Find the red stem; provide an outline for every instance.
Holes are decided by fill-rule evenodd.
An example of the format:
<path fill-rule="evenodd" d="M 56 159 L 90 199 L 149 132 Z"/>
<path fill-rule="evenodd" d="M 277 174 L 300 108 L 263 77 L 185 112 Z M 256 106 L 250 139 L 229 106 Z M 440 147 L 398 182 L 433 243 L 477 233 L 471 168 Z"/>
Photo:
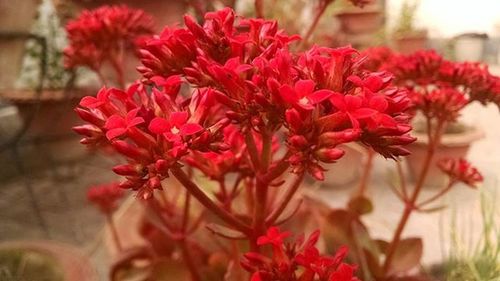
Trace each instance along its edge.
<path fill-rule="evenodd" d="M 264 5 L 263 0 L 255 0 L 255 7 L 256 17 L 259 18 L 264 18 Z"/>
<path fill-rule="evenodd" d="M 364 164 L 364 168 L 362 176 L 358 187 L 357 196 L 361 196 L 365 195 L 368 182 L 370 179 L 371 171 L 372 171 L 374 155 L 375 155 L 374 151 L 370 148 L 369 147 L 366 151 L 366 160 Z"/>
<path fill-rule="evenodd" d="M 417 207 L 420 208 L 428 204 L 433 202 L 438 199 L 444 195 L 449 191 L 450 191 L 456 182 L 454 180 L 450 180 L 446 186 L 445 188 L 444 188 L 439 192 L 433 196 L 427 199 L 420 203 L 418 203 Z"/>
<path fill-rule="evenodd" d="M 307 44 L 310 38 L 314 32 L 318 24 L 321 17 L 324 13 L 325 12 L 328 5 L 324 4 L 320 4 L 320 6 L 319 6 L 316 14 L 311 25 L 307 31 L 299 47 L 299 49 L 303 49 Z"/>
<path fill-rule="evenodd" d="M 171 171 L 176 178 L 203 206 L 216 215 L 221 219 L 236 229 L 242 232 L 248 236 L 252 235 L 252 229 L 247 225 L 242 222 L 233 215 L 229 213 L 225 210 L 216 204 L 190 179 L 182 169 L 178 168 L 173 168 Z"/>
<path fill-rule="evenodd" d="M 193 281 L 201 281 L 202 279 L 200 272 L 198 271 L 198 267 L 199 267 L 196 263 L 191 254 L 191 250 L 189 248 L 188 242 L 184 240 L 181 244 L 183 258 L 191 274 L 192 280 Z"/>
<path fill-rule="evenodd" d="M 429 142 L 427 153 L 423 163 L 423 167 L 412 195 L 406 203 L 403 213 L 390 244 L 386 253 L 386 257 L 383 268 L 385 274 L 387 274 L 396 250 L 400 242 L 402 233 L 408 221 L 411 214 L 415 209 L 415 205 L 421 190 L 427 177 L 436 148 L 439 144 L 440 138 L 444 124 L 441 120 L 437 124 L 435 132 L 432 131 L 431 121 L 429 117 L 427 117 L 427 131 Z"/>
<path fill-rule="evenodd" d="M 304 177 L 304 173 L 303 172 L 297 176 L 290 187 L 289 188 L 286 193 L 281 199 L 276 208 L 268 217 L 265 222 L 269 225 L 272 225 L 279 217 L 285 209 L 288 204 L 298 189 L 302 182 Z"/>

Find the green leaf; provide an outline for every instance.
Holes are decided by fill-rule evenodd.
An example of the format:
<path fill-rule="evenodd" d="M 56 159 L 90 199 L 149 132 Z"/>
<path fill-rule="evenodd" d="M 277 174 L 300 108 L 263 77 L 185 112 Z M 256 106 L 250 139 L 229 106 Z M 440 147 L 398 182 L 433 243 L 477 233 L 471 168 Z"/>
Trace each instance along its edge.
<path fill-rule="evenodd" d="M 372 201 L 367 198 L 363 196 L 359 196 L 352 198 L 348 203 L 348 209 L 352 212 L 357 214 L 361 216 L 362 215 L 370 213 L 373 211 L 373 206 Z"/>
<path fill-rule="evenodd" d="M 407 238 L 400 241 L 395 251 L 388 273 L 389 276 L 399 273 L 403 273 L 407 272 L 415 267 L 419 265 L 421 259 L 423 254 L 423 244 L 421 238 Z"/>

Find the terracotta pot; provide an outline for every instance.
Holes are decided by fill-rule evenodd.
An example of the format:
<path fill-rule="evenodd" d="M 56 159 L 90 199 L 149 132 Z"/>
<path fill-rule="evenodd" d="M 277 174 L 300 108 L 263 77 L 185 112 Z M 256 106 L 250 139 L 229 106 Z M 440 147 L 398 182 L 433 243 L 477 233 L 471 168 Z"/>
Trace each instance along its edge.
<path fill-rule="evenodd" d="M 470 147 L 473 142 L 482 138 L 484 135 L 483 131 L 478 128 L 469 128 L 461 133 L 452 133 L 443 135 L 440 146 L 437 149 L 425 182 L 425 186 L 441 188 L 446 182 L 447 178 L 437 167 L 437 162 L 441 159 L 448 157 L 455 158 L 466 157 Z M 406 161 L 408 166 L 410 176 L 413 181 L 415 181 L 421 172 L 424 159 L 426 157 L 428 144 L 428 140 L 427 135 L 415 132 L 411 134 L 417 138 L 417 141 L 412 144 L 408 147 L 411 152 L 410 156 L 406 157 Z"/>
<path fill-rule="evenodd" d="M 328 170 L 325 174 L 325 180 L 322 184 L 322 186 L 334 188 L 341 186 L 345 186 L 350 185 L 356 182 L 360 178 L 362 171 L 364 154 L 362 149 L 364 148 L 354 145 L 342 145 L 341 147 L 345 152 L 345 154 L 340 160 L 333 164 L 325 165 L 323 166 Z"/>
<path fill-rule="evenodd" d="M 40 4 L 41 0 L 26 0 L 20 1 L 4 0 L 0 0 L 0 33 L 13 32 L 29 32 L 36 17 L 38 5 Z M 25 49 L 26 39 L 10 39 L 0 38 L 0 88 L 11 87 L 17 78 L 21 67 Z"/>
<path fill-rule="evenodd" d="M 467 34 L 462 34 L 454 38 L 454 48 L 455 58 L 459 61 L 482 61 L 485 47 L 488 36 L 485 34 L 469 33 L 465 33 Z"/>
<path fill-rule="evenodd" d="M 410 54 L 415 52 L 419 50 L 425 49 L 427 46 L 427 33 L 425 32 L 417 32 L 419 33 L 412 34 L 405 36 L 401 36 L 395 39 L 395 42 L 396 48 L 400 53 L 405 54 Z"/>
<path fill-rule="evenodd" d="M 53 161 L 58 162 L 72 161 L 86 156 L 88 152 L 86 148 L 78 143 L 79 136 L 72 131 L 72 127 L 83 123 L 74 111 L 74 109 L 82 96 L 95 94 L 96 90 L 90 89 L 77 89 L 71 90 L 70 95 L 65 95 L 63 90 L 44 90 L 39 99 L 35 99 L 35 92 L 32 90 L 0 90 L 0 97 L 9 102 L 16 107 L 21 126 L 32 117 L 30 125 L 22 138 L 29 139 L 37 139 L 36 144 L 24 145 L 22 152 L 26 158 L 26 165 L 34 167 L 41 167 L 46 166 L 46 163 L 40 166 L 40 149 L 43 149 L 43 153 L 47 153 Z M 29 163 L 30 159 L 34 159 L 33 163 Z"/>
<path fill-rule="evenodd" d="M 48 264 L 53 265 L 49 269 L 54 275 L 54 277 L 62 277 L 64 281 L 97 281 L 98 279 L 97 273 L 91 264 L 90 260 L 76 248 L 72 246 L 52 241 L 11 241 L 0 243 L 0 253 L 18 253 L 21 255 L 28 255 L 32 252 L 33 261 L 38 264 L 45 261 Z M 57 280 L 52 278 L 50 279 L 42 279 L 45 280 Z M 31 280 L 43 280 L 41 279 L 28 279 Z M 29 265 L 29 263 L 27 262 L 24 266 Z M 25 268 L 25 270 L 29 270 L 31 268 Z M 25 261 L 31 261 L 27 259 Z"/>
<path fill-rule="evenodd" d="M 370 9 L 358 9 L 346 10 L 335 15 L 339 20 L 341 25 L 341 29 L 344 33 L 353 35 L 354 34 L 359 34 L 372 33 L 378 30 L 381 26 L 383 22 L 383 13 L 379 9 L 374 8 Z"/>

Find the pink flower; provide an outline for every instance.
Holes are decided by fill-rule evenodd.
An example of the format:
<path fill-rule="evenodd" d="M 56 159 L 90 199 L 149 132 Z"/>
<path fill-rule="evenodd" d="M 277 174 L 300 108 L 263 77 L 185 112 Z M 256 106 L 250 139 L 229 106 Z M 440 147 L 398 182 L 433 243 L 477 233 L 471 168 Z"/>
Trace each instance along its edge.
<path fill-rule="evenodd" d="M 294 89 L 288 85 L 283 85 L 279 90 L 281 98 L 287 103 L 298 109 L 310 110 L 314 109 L 314 105 L 318 104 L 327 99 L 334 94 L 332 91 L 326 90 L 320 90 L 314 91 L 315 83 L 310 80 L 300 80 L 295 83 Z"/>
<path fill-rule="evenodd" d="M 280 231 L 278 227 L 272 227 L 267 230 L 267 232 L 265 236 L 258 237 L 257 244 L 261 246 L 263 245 L 270 244 L 274 246 L 279 247 L 283 246 L 283 242 L 285 238 L 290 237 L 291 233 L 287 231 L 283 232 Z"/>

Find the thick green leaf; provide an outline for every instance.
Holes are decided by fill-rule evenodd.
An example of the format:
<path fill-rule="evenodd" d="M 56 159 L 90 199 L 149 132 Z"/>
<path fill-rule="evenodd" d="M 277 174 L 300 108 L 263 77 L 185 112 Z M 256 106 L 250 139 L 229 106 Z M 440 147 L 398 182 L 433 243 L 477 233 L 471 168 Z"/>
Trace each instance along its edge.
<path fill-rule="evenodd" d="M 373 211 L 373 205 L 371 201 L 367 198 L 363 196 L 359 196 L 352 198 L 348 203 L 348 209 L 352 212 L 359 215 L 359 216 L 370 213 Z"/>
<path fill-rule="evenodd" d="M 400 273 L 405 273 L 419 265 L 423 252 L 423 244 L 421 238 L 407 238 L 400 241 L 395 251 L 392 261 L 391 265 L 388 271 L 388 276 Z"/>

